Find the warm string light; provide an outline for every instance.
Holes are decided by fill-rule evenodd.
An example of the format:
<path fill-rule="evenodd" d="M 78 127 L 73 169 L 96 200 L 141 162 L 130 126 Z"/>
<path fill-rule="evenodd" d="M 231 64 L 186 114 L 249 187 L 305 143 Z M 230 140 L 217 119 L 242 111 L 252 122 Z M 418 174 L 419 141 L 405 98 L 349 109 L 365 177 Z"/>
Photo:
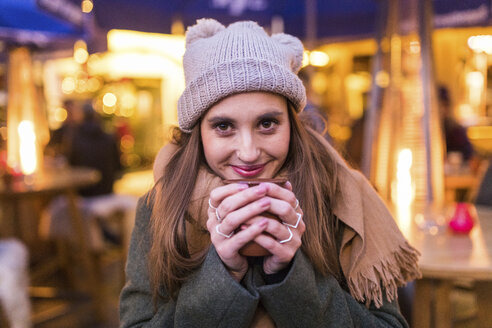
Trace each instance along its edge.
<path fill-rule="evenodd" d="M 82 12 L 85 13 L 90 13 L 93 9 L 93 2 L 90 0 L 83 0 L 81 4 Z"/>
<path fill-rule="evenodd" d="M 86 44 L 84 40 L 79 40 L 75 42 L 74 47 L 74 59 L 78 64 L 82 64 L 86 63 L 89 57 Z"/>
<path fill-rule="evenodd" d="M 303 54 L 302 67 L 308 66 L 309 65 L 317 67 L 323 67 L 328 65 L 330 61 L 330 56 L 326 53 L 322 51 L 319 51 L 315 50 L 311 51 L 305 50 Z"/>
<path fill-rule="evenodd" d="M 68 115 L 68 113 L 66 109 L 61 107 L 57 108 L 56 109 L 54 115 L 56 121 L 59 122 L 63 122 L 67 119 Z"/>
<path fill-rule="evenodd" d="M 381 88 L 385 88 L 389 86 L 390 81 L 390 77 L 387 71 L 383 70 L 379 71 L 378 71 L 375 76 L 375 82 L 377 86 Z"/>

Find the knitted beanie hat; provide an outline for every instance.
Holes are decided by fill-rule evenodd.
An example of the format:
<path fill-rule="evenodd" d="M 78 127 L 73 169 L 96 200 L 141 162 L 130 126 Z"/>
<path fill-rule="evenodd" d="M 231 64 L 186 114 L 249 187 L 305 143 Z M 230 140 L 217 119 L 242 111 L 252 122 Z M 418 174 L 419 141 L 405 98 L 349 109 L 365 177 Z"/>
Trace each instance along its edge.
<path fill-rule="evenodd" d="M 182 131 L 189 133 L 201 117 L 213 104 L 230 95 L 238 93 L 256 91 L 264 91 L 283 95 L 292 102 L 298 113 L 304 108 L 306 101 L 305 89 L 297 74 L 301 67 L 303 54 L 303 46 L 300 40 L 293 36 L 283 33 L 275 34 L 270 37 L 256 22 L 248 21 L 234 23 L 226 27 L 213 19 L 199 19 L 196 24 L 188 28 L 186 35 L 186 51 L 183 58 L 183 63 L 186 87 L 178 102 L 178 116 L 179 126 Z"/>

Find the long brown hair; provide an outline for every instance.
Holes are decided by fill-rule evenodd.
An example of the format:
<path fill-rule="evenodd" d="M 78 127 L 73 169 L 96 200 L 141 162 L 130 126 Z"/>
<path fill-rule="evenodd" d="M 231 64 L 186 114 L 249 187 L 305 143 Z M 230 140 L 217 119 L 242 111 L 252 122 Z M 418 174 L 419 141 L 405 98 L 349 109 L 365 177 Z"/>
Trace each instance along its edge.
<path fill-rule="evenodd" d="M 150 201 L 153 205 L 151 225 L 152 244 L 149 255 L 149 269 L 154 301 L 159 297 L 159 288 L 164 287 L 169 297 L 175 298 L 182 284 L 202 263 L 208 250 L 195 254 L 189 254 L 184 227 L 188 208 L 200 166 L 206 164 L 200 137 L 200 124 L 198 123 L 190 134 L 182 133 L 176 127 L 172 143 L 178 144 L 178 149 L 166 166 L 163 176 L 156 184 L 151 193 Z M 340 279 L 338 256 L 335 239 L 336 222 L 331 206 L 338 189 L 336 163 L 324 146 L 317 138 L 314 131 L 305 126 L 289 102 L 288 107 L 291 135 L 288 155 L 283 167 L 287 172 L 294 191 L 299 200 L 304 213 L 304 219 L 306 230 L 302 238 L 302 249 L 318 272 L 324 275 L 332 275 Z"/>

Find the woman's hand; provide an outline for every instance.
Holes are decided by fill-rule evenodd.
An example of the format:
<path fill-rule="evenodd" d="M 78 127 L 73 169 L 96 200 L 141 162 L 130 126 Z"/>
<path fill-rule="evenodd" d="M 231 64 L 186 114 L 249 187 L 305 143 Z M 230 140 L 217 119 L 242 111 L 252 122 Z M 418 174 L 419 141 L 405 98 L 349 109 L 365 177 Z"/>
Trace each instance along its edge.
<path fill-rule="evenodd" d="M 207 222 L 207 227 L 211 235 L 211 239 L 219 256 L 233 277 L 238 281 L 243 278 L 248 268 L 248 264 L 246 258 L 239 254 L 239 250 L 249 242 L 253 240 L 273 254 L 264 258 L 264 273 L 273 274 L 283 269 L 290 263 L 301 243 L 301 237 L 305 230 L 305 225 L 302 219 L 302 211 L 299 207 L 298 201 L 293 193 L 291 184 L 287 182 L 284 188 L 272 183 L 263 183 L 257 186 L 249 188 L 242 184 L 232 184 L 214 189 L 210 195 L 210 207 L 208 211 L 209 218 Z M 261 216 L 262 212 L 268 212 L 280 218 L 282 222 Z M 267 231 L 270 235 L 262 233 Z"/>
<path fill-rule="evenodd" d="M 283 221 L 268 220 L 265 231 L 272 235 L 274 238 L 266 234 L 260 234 L 255 237 L 254 241 L 269 251 L 272 255 L 264 257 L 263 267 L 265 274 L 273 274 L 280 271 L 286 267 L 291 261 L 301 244 L 301 238 L 305 230 L 305 225 L 302 219 L 303 213 L 299 206 L 298 201 L 292 191 L 292 185 L 288 181 L 284 188 L 272 183 L 267 183 L 267 196 L 263 199 L 270 199 L 270 204 L 267 211 L 272 214 L 277 216 Z"/>
<path fill-rule="evenodd" d="M 238 251 L 249 242 L 259 236 L 266 229 L 269 219 L 264 218 L 257 216 L 270 208 L 271 198 L 265 197 L 269 188 L 264 184 L 249 188 L 244 184 L 230 184 L 213 189 L 210 195 L 210 205 L 208 212 L 207 228 L 210 233 L 212 242 L 220 258 L 231 274 L 237 281 L 241 280 L 247 272 L 248 266 L 247 260 L 244 256 L 240 255 Z M 252 218 L 256 219 L 254 224 L 250 224 L 248 227 L 238 230 L 244 223 L 251 220 Z"/>

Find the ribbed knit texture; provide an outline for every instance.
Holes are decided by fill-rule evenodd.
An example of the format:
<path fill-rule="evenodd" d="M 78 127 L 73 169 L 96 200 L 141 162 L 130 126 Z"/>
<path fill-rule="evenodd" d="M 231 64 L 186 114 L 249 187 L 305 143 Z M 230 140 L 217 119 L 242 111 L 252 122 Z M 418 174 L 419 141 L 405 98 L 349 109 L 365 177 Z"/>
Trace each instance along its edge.
<path fill-rule="evenodd" d="M 202 19 L 188 29 L 186 37 L 187 48 L 183 59 L 186 87 L 178 102 L 178 118 L 180 129 L 185 132 L 190 132 L 201 116 L 214 104 L 223 98 L 236 93 L 256 91 L 264 91 L 283 95 L 292 102 L 298 112 L 304 108 L 306 101 L 305 89 L 301 81 L 296 75 L 302 64 L 303 47 L 300 40 L 290 35 L 281 33 L 270 36 L 256 23 L 251 21 L 237 22 L 226 27 L 212 19 Z"/>

